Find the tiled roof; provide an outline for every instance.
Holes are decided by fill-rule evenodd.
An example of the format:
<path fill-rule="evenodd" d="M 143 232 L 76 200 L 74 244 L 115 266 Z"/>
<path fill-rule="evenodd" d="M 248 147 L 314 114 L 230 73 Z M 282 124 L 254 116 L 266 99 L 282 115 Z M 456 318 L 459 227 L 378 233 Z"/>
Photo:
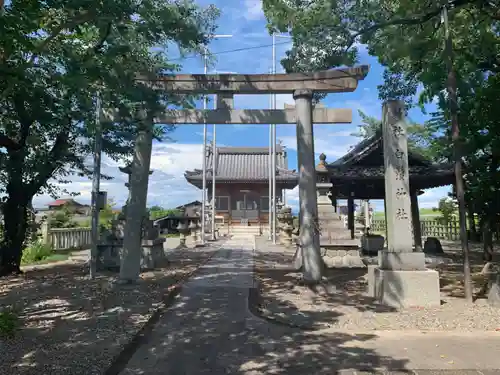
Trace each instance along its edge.
<path fill-rule="evenodd" d="M 61 206 L 67 204 L 72 204 L 80 206 L 82 206 L 81 204 L 70 198 L 66 199 L 58 199 L 47 205 L 50 207 L 56 207 Z"/>
<path fill-rule="evenodd" d="M 216 149 L 215 158 L 211 148 L 208 150 L 207 161 L 207 180 L 210 184 L 212 177 L 212 169 L 215 163 L 216 177 L 216 182 L 264 182 L 268 181 L 269 169 L 269 149 L 266 147 L 221 147 Z M 277 145 L 276 148 L 277 159 L 276 163 L 277 169 L 277 174 L 276 181 L 293 185 L 292 188 L 298 184 L 298 173 L 288 169 L 286 150 L 281 145 Z M 198 187 L 202 179 L 202 171 L 198 169 L 191 171 L 186 171 L 185 176 L 188 181 Z"/>
<path fill-rule="evenodd" d="M 447 185 L 453 183 L 454 179 L 454 172 L 452 164 L 438 164 L 440 165 L 420 166 L 410 166 L 409 169 L 410 180 L 419 179 L 424 181 L 419 188 L 432 188 Z M 328 167 L 329 175 L 332 183 L 348 180 L 383 180 L 385 176 L 384 166 L 372 167 L 347 166 L 347 167 L 330 164 Z"/>

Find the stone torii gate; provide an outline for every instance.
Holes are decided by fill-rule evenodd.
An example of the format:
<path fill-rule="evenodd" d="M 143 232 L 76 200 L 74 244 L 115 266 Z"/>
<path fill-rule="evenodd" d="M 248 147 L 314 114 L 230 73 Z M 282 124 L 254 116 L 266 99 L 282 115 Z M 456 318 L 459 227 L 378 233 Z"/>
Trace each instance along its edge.
<path fill-rule="evenodd" d="M 365 79 L 369 69 L 368 65 L 356 67 L 308 73 L 276 74 L 252 74 L 246 75 L 234 74 L 190 75 L 186 74 L 157 77 L 141 76 L 136 79 L 145 85 L 158 90 L 183 94 L 217 94 L 217 110 L 168 110 L 161 114 L 155 114 L 143 117 L 135 148 L 130 189 L 130 202 L 127 218 L 120 276 L 121 282 L 132 282 L 138 278 L 140 270 L 139 264 L 140 232 L 135 228 L 146 207 L 148 176 L 152 145 L 152 129 L 154 123 L 173 124 L 296 124 L 299 178 L 300 226 L 300 244 L 303 260 L 304 281 L 315 282 L 321 280 L 322 266 L 317 219 L 317 201 L 314 147 L 313 124 L 352 123 L 352 113 L 350 109 L 337 109 L 313 108 L 312 97 L 314 92 L 324 93 L 351 92 L 357 88 L 359 80 Z M 233 100 L 235 94 L 274 94 L 293 94 L 295 102 L 295 109 L 290 108 L 281 110 L 234 109 Z"/>

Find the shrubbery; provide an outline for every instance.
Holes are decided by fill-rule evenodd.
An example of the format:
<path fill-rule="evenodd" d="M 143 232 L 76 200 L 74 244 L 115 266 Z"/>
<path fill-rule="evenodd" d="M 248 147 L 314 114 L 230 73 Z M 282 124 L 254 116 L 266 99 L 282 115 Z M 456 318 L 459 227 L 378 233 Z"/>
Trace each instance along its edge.
<path fill-rule="evenodd" d="M 14 336 L 21 324 L 18 314 L 14 309 L 4 309 L 0 311 L 0 337 L 5 338 L 10 338 Z"/>
<path fill-rule="evenodd" d="M 30 264 L 42 261 L 48 258 L 53 254 L 53 250 L 50 245 L 45 244 L 40 241 L 37 241 L 25 248 L 22 255 L 21 264 Z"/>

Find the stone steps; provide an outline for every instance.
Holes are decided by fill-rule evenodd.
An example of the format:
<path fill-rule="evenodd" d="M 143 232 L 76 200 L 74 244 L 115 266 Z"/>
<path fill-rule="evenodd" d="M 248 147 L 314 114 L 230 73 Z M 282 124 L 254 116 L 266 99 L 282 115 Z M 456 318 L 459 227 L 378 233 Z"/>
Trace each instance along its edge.
<path fill-rule="evenodd" d="M 233 225 L 229 227 L 229 234 L 234 235 L 248 235 L 252 236 L 259 235 L 261 234 L 261 230 L 260 227 L 256 226 L 238 226 Z"/>

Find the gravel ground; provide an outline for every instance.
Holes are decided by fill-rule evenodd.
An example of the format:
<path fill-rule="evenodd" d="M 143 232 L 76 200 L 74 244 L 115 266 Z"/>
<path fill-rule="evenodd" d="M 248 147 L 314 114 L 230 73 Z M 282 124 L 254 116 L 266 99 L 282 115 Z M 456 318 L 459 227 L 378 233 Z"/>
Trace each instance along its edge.
<path fill-rule="evenodd" d="M 276 246 L 272 247 L 265 246 L 257 241 L 258 249 L 256 257 L 256 275 L 260 283 L 259 310 L 265 316 L 286 323 L 311 329 L 332 328 L 356 331 L 375 330 L 419 330 L 500 331 L 500 308 L 489 307 L 485 299 L 477 299 L 473 305 L 467 305 L 463 299 L 463 289 L 460 284 L 461 258 L 453 244 L 446 243 L 445 250 L 452 262 L 439 267 L 441 278 L 443 304 L 437 308 L 427 308 L 419 307 L 396 310 L 380 305 L 365 295 L 367 285 L 365 269 L 331 269 L 326 272 L 323 282 L 313 289 L 300 284 L 301 275 L 287 266 L 291 264 L 292 252 Z M 482 265 L 480 252 L 473 251 L 474 272 L 480 270 Z"/>
<path fill-rule="evenodd" d="M 79 262 L 55 264 L 38 268 L 30 267 L 23 276 L 0 279 L 0 307 L 13 307 L 20 312 L 23 326 L 13 339 L 0 339 L 0 374 L 18 375 L 37 374 L 58 374 L 83 375 L 102 374 L 122 349 L 140 329 L 156 309 L 162 306 L 162 302 L 168 287 L 187 276 L 211 256 L 215 252 L 215 248 L 207 248 L 192 250 L 172 251 L 168 253 L 169 264 L 150 272 L 142 272 L 140 282 L 134 286 L 111 286 L 117 275 L 110 273 L 101 273 L 94 281 L 87 278 L 88 270 Z"/>

